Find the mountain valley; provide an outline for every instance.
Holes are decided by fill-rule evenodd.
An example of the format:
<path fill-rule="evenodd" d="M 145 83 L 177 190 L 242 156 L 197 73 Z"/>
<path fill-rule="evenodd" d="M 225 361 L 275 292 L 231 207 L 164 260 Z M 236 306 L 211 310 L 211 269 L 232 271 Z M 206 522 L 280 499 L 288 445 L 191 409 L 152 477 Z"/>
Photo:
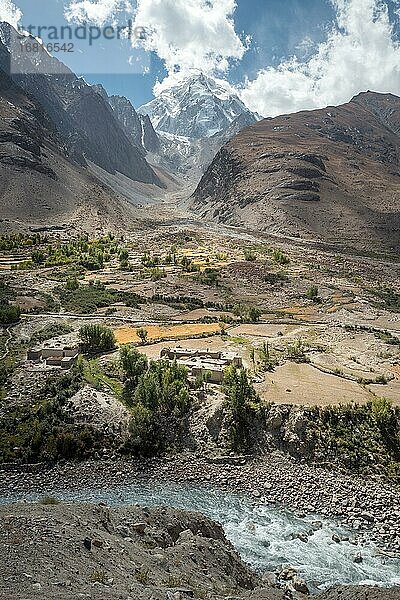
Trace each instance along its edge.
<path fill-rule="evenodd" d="M 0 27 L 0 506 L 3 524 L 0 548 L 0 598 L 95 598 L 277 600 L 393 600 L 399 599 L 400 531 L 400 97 L 366 90 L 345 104 L 262 119 L 250 110 L 228 84 L 197 71 L 137 109 L 128 98 L 87 82 L 43 50 L 40 63 L 23 53 L 9 56 L 16 30 L 3 22 Z M 11 59 L 28 72 L 18 74 L 11 67 Z"/>

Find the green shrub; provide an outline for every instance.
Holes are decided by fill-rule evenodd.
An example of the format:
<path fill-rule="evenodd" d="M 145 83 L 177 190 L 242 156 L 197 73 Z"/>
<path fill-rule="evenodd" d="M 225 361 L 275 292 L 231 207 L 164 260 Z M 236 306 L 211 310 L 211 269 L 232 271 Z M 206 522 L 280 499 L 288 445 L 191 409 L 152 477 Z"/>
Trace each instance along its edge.
<path fill-rule="evenodd" d="M 367 475 L 377 474 L 400 481 L 400 410 L 394 408 L 389 400 L 382 398 L 376 398 L 371 402 L 365 405 L 354 404 L 315 409 L 315 414 L 310 423 L 315 428 L 316 436 L 316 452 L 325 457 L 325 461 L 340 462 L 350 470 Z"/>
<path fill-rule="evenodd" d="M 306 298 L 311 300 L 315 302 L 319 299 L 319 290 L 317 286 L 314 285 L 307 289 L 306 294 Z"/>
<path fill-rule="evenodd" d="M 0 325 L 10 325 L 18 322 L 20 318 L 21 314 L 21 310 L 19 306 L 12 305 L 7 303 L 0 304 Z"/>
<path fill-rule="evenodd" d="M 392 288 L 388 286 L 383 286 L 377 290 L 373 290 L 373 293 L 381 300 L 381 304 L 386 308 L 394 312 L 400 312 L 400 294 Z"/>
<path fill-rule="evenodd" d="M 244 257 L 246 261 L 248 261 L 253 262 L 257 260 L 257 254 L 250 248 L 246 248 L 244 251 Z"/>
<path fill-rule="evenodd" d="M 278 249 L 274 249 L 270 251 L 270 254 L 273 260 L 277 263 L 281 265 L 286 265 L 290 263 L 290 258 L 280 250 Z"/>
<path fill-rule="evenodd" d="M 123 302 L 130 307 L 137 307 L 140 300 L 139 296 L 133 293 L 127 292 L 122 292 L 111 289 L 107 289 L 101 282 L 95 282 L 88 285 L 81 285 L 69 287 L 60 287 L 56 289 L 62 304 L 66 311 L 88 314 L 96 312 L 98 308 L 102 308 L 107 307 L 118 302 Z"/>
<path fill-rule="evenodd" d="M 75 330 L 67 324 L 59 322 L 54 322 L 47 325 L 43 328 L 31 336 L 30 344 L 39 344 L 45 341 L 59 336 L 68 334 Z"/>
<path fill-rule="evenodd" d="M 203 285 L 212 286 L 218 286 L 219 284 L 220 273 L 218 269 L 206 267 L 204 271 L 196 276 L 197 281 Z"/>
<path fill-rule="evenodd" d="M 94 571 L 93 571 L 90 577 L 90 581 L 93 583 L 99 583 L 106 586 L 108 578 L 106 572 L 103 570 L 96 570 Z"/>
<path fill-rule="evenodd" d="M 115 444 L 115 440 L 106 438 L 103 434 L 89 426 L 76 425 L 66 416 L 65 407 L 69 400 L 85 383 L 79 366 L 75 366 L 67 373 L 63 375 L 57 374 L 52 375 L 48 378 L 40 391 L 28 403 L 19 405 L 0 416 L 0 462 L 39 462 L 54 461 L 62 459 L 85 459 L 102 448 Z"/>
<path fill-rule="evenodd" d="M 86 353 L 93 353 L 104 352 L 115 349 L 116 339 L 113 331 L 109 328 L 99 324 L 87 324 L 80 328 L 80 335 L 83 351 Z"/>

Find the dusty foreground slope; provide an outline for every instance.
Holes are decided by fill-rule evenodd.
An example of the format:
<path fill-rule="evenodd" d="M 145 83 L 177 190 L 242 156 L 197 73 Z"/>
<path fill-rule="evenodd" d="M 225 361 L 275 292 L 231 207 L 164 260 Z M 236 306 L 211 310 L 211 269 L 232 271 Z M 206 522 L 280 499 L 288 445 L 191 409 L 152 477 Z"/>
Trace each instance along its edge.
<path fill-rule="evenodd" d="M 223 598 L 238 599 L 280 600 L 303 597 L 299 594 L 283 591 L 269 586 L 243 564 L 231 544 L 227 541 L 221 526 L 200 514 L 166 508 L 151 509 L 135 507 L 111 509 L 104 505 L 62 504 L 55 505 L 16 504 L 0 506 L 0 598 L 9 600 L 85 598 L 101 598 L 159 600 L 183 600 L 187 598 L 218 600 Z M 385 590 L 363 587 L 337 587 L 315 598 L 325 600 L 399 600 L 399 590 Z"/>
<path fill-rule="evenodd" d="M 201 215 L 227 224 L 243 226 L 272 233 L 339 243 L 360 248 L 400 249 L 400 97 L 369 92 L 361 94 L 342 106 L 281 116 L 264 120 L 242 131 L 220 150 L 196 189 L 191 204 Z"/>
<path fill-rule="evenodd" d="M 243 564 L 225 536 L 221 527 L 209 519 L 198 514 L 164 508 L 160 509 L 125 508 L 111 509 L 103 505 L 91 505 L 63 504 L 51 506 L 21 504 L 1 507 L 0 580 L 0 598 L 108 598 L 173 599 L 182 597 L 177 592 L 182 589 L 182 596 L 200 598 L 221 598 L 230 595 L 244 597 L 245 592 L 261 585 L 260 580 Z M 272 590 L 271 600 L 280 598 L 281 594 Z"/>

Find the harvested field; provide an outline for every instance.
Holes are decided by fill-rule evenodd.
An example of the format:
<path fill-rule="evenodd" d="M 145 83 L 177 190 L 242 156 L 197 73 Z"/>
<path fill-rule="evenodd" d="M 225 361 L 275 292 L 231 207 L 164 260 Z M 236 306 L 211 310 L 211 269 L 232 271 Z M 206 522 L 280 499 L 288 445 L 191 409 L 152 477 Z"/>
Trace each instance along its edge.
<path fill-rule="evenodd" d="M 355 402 L 362 404 L 372 399 L 373 395 L 358 383 L 333 375 L 323 373 L 311 365 L 302 363 L 287 362 L 272 373 L 268 374 L 264 382 L 255 386 L 260 395 L 267 401 L 282 404 L 295 404 L 309 406 L 322 406 L 344 404 Z M 382 396 L 386 386 L 379 386 Z"/>
<path fill-rule="evenodd" d="M 152 326 L 144 327 L 148 334 L 148 340 L 179 339 L 184 339 L 197 336 L 213 334 L 219 332 L 219 327 L 218 323 L 212 323 L 210 324 L 184 324 L 168 326 L 150 325 Z M 141 341 L 137 334 L 137 328 L 129 327 L 119 327 L 114 332 L 117 340 L 119 344 L 123 344 Z"/>

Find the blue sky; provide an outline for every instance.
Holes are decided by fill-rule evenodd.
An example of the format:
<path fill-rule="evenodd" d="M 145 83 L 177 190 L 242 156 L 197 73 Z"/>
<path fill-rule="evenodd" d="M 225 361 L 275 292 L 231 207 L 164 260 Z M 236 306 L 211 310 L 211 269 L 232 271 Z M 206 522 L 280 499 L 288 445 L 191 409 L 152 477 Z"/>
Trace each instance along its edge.
<path fill-rule="evenodd" d="M 330 2 L 323 0 L 238 0 L 234 16 L 235 28 L 239 35 L 243 33 L 252 36 L 252 42 L 242 61 L 232 65 L 227 78 L 235 84 L 242 82 L 246 76 L 252 78 L 256 76 L 259 69 L 269 64 L 277 64 L 282 58 L 300 50 L 296 48 L 306 36 L 316 41 L 322 40 L 324 36 L 324 27 L 335 17 Z M 109 61 L 112 55 L 119 64 L 125 64 L 132 52 L 127 43 L 114 44 L 107 41 L 96 44 L 96 52 L 89 58 L 95 73 L 89 71 L 86 64 L 82 72 L 82 58 L 77 52 L 58 55 L 63 62 L 91 83 L 101 82 L 110 93 L 125 95 L 137 106 L 152 99 L 154 83 L 167 75 L 163 63 L 153 51 L 144 61 L 149 70 L 148 74 L 138 73 L 116 73 Z M 21 0 L 17 2 L 23 13 L 23 22 L 24 26 L 35 25 L 67 24 L 63 14 L 66 0 Z M 104 55 L 107 55 L 108 72 L 102 73 L 102 64 L 104 64 Z"/>
<path fill-rule="evenodd" d="M 345 102 L 358 92 L 369 89 L 400 94 L 400 0 L 330 0 L 236 0 L 236 8 L 234 0 L 137 0 L 137 12 L 127 14 L 121 7 L 126 0 L 0 0 L 0 18 L 4 4 L 12 2 L 23 12 L 22 25 L 66 25 L 64 10 L 72 6 L 73 21 L 76 26 L 83 15 L 93 26 L 102 9 L 107 25 L 115 20 L 125 25 L 129 17 L 154 32 L 144 47 L 133 49 L 128 40 L 100 40 L 91 47 L 77 43 L 73 53 L 60 52 L 56 55 L 73 70 L 91 83 L 102 83 L 110 94 L 123 94 L 137 107 L 153 98 L 153 88 L 157 81 L 163 82 L 156 92 L 173 83 L 177 69 L 181 74 L 190 72 L 193 68 L 216 74 L 229 82 L 249 107 L 265 116 Z M 292 57 L 297 58 L 290 63 L 286 62 Z"/>

